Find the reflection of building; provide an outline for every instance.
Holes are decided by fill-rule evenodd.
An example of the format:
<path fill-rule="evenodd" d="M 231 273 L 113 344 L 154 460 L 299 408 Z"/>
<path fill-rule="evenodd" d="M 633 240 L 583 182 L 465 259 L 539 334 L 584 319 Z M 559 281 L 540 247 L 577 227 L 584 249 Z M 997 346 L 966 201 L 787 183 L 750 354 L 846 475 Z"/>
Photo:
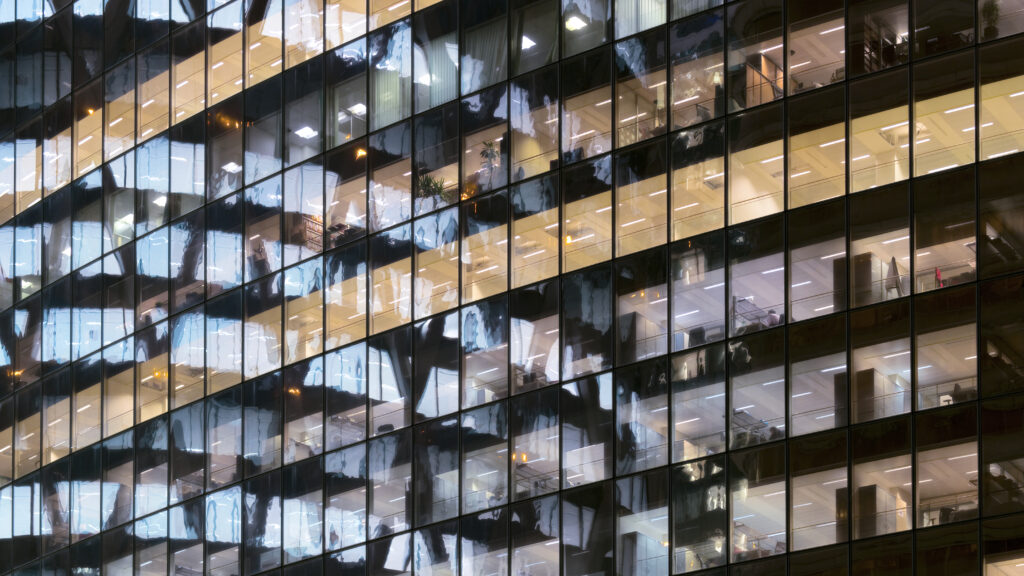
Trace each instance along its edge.
<path fill-rule="evenodd" d="M 1018 183 L 1024 139 L 1024 0 L 534 0 L 62 1 L 0 3 L 0 575 L 462 575 L 1024 574 L 1024 199 Z"/>

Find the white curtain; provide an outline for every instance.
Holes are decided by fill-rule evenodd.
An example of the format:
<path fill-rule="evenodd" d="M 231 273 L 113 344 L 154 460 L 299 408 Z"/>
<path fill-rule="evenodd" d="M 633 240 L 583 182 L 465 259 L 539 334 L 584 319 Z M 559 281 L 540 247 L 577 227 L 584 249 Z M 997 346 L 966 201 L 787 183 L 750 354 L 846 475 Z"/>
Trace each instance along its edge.
<path fill-rule="evenodd" d="M 665 23 L 666 13 L 665 0 L 616 0 L 615 13 L 616 38 L 621 38 Z"/>

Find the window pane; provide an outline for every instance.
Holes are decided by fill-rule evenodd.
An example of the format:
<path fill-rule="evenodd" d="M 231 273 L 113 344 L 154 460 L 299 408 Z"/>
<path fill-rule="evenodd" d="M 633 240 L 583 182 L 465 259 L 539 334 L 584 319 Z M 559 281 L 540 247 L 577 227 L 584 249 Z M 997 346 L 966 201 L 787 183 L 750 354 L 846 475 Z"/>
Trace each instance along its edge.
<path fill-rule="evenodd" d="M 852 408 L 853 422 L 863 422 L 909 412 L 911 407 L 911 372 L 909 326 L 909 302 L 904 300 L 850 313 L 850 323 L 853 328 L 851 335 L 852 377 Z"/>
<path fill-rule="evenodd" d="M 915 428 L 916 458 L 916 491 L 917 527 L 933 526 L 978 518 L 978 469 L 977 416 L 977 405 L 968 405 L 918 415 Z"/>
<path fill-rule="evenodd" d="M 855 76 L 902 64 L 908 61 L 910 52 L 909 33 L 909 8 L 907 0 L 850 0 L 848 12 L 848 45 L 850 76 Z"/>
<path fill-rule="evenodd" d="M 736 224 L 782 211 L 784 206 L 784 178 L 785 157 L 783 137 L 784 128 L 782 119 L 783 111 L 781 105 L 775 105 L 737 116 L 732 118 L 729 125 L 729 172 L 728 176 L 730 219 L 730 224 Z"/>
<path fill-rule="evenodd" d="M 671 470 L 672 502 L 674 516 L 673 531 L 673 573 L 687 573 L 723 565 L 726 561 L 725 543 L 728 526 L 725 474 L 726 461 L 722 456 L 675 467 Z"/>
<path fill-rule="evenodd" d="M 731 229 L 729 234 L 730 250 L 729 275 L 729 306 L 732 319 L 730 330 L 732 335 L 740 335 L 776 326 L 785 323 L 785 286 L 786 272 L 782 233 L 781 218 L 777 217 Z"/>
<path fill-rule="evenodd" d="M 789 66 L 787 70 L 789 93 L 793 94 L 845 80 L 844 56 L 845 52 L 843 9 L 845 3 L 841 0 L 804 0 L 789 3 L 788 14 Z"/>
<path fill-rule="evenodd" d="M 457 7 L 455 1 L 449 1 L 426 10 L 417 12 L 413 19 L 413 49 L 414 87 L 417 112 L 421 112 L 457 98 L 459 80 L 458 63 L 453 57 L 452 53 L 458 45 L 458 36 L 456 12 Z"/>
<path fill-rule="evenodd" d="M 519 290 L 510 294 L 512 385 L 512 395 L 559 382 L 559 311 L 558 307 L 559 285 L 557 281 L 550 281 Z"/>
<path fill-rule="evenodd" d="M 672 191 L 671 195 L 672 239 L 674 241 L 724 227 L 725 179 L 724 160 L 726 143 L 723 123 L 716 123 L 679 133 L 672 141 Z"/>
<path fill-rule="evenodd" d="M 785 401 L 785 348 L 784 335 L 781 330 L 775 330 L 730 343 L 730 368 L 729 387 L 730 409 L 730 448 L 739 448 L 784 439 L 786 434 Z"/>
<path fill-rule="evenodd" d="M 415 297 L 414 316 L 420 318 L 451 309 L 458 305 L 459 274 L 458 251 L 459 230 L 458 219 L 458 209 L 455 207 L 420 218 L 414 225 L 416 232 L 415 241 L 415 279 L 413 284 Z"/>
<path fill-rule="evenodd" d="M 468 303 L 506 291 L 508 287 L 508 196 L 505 190 L 498 193 L 464 204 L 462 210 L 462 303 Z"/>
<path fill-rule="evenodd" d="M 562 96 L 562 146 L 563 160 L 566 164 L 601 154 L 612 149 L 612 115 L 611 56 L 609 50 L 603 49 L 563 62 L 561 66 Z"/>
<path fill-rule="evenodd" d="M 729 461 L 730 503 L 729 509 L 732 516 L 731 542 L 732 548 L 731 561 L 736 562 L 768 555 L 779 554 L 786 552 L 786 484 L 785 479 L 786 457 L 783 445 L 777 444 L 751 451 L 732 454 Z"/>
<path fill-rule="evenodd" d="M 577 272 L 564 277 L 562 295 L 563 325 L 562 377 L 566 380 L 585 374 L 598 372 L 611 368 L 613 338 L 612 279 L 610 266 L 600 266 L 581 272 Z"/>
<path fill-rule="evenodd" d="M 851 436 L 852 458 L 852 508 L 854 540 L 911 529 L 910 510 L 912 478 L 911 466 L 909 419 L 895 419 L 854 429 Z"/>
<path fill-rule="evenodd" d="M 366 133 L 367 100 L 366 95 L 366 72 L 367 68 L 365 42 L 361 40 L 335 50 L 325 55 L 326 79 L 325 85 L 327 140 L 327 148 L 333 148 Z M 329 10 L 327 19 L 331 18 Z"/>
<path fill-rule="evenodd" d="M 452 103 L 417 117 L 414 122 L 414 148 L 416 174 L 415 181 L 414 210 L 417 216 L 450 204 L 459 200 L 459 128 L 459 104 Z"/>
<path fill-rule="evenodd" d="M 459 365 L 459 314 L 454 312 L 426 320 L 415 325 L 414 394 L 413 403 L 417 422 L 456 412 L 459 407 L 460 392 Z"/>
<path fill-rule="evenodd" d="M 327 425 L 326 435 L 327 450 L 348 445 L 366 438 L 367 408 L 367 367 L 365 343 L 359 343 L 325 355 L 325 365 Z"/>
<path fill-rule="evenodd" d="M 616 481 L 617 511 L 617 523 L 616 527 L 618 564 L 616 572 L 623 575 L 667 575 L 669 558 L 668 517 L 669 495 L 667 470 L 660 470 Z"/>
<path fill-rule="evenodd" d="M 656 249 L 616 262 L 616 275 L 617 335 L 616 358 L 619 365 L 666 354 L 668 346 L 668 299 L 666 265 L 666 250 Z"/>
<path fill-rule="evenodd" d="M 725 418 L 726 412 L 725 389 L 725 347 L 718 345 L 672 357 L 673 449 L 672 460 L 676 462 L 719 453 L 725 451 Z"/>
<path fill-rule="evenodd" d="M 848 532 L 847 445 L 846 431 L 800 439 L 791 445 L 790 475 L 792 488 L 791 505 L 791 549 L 795 551 L 846 541 Z"/>
<path fill-rule="evenodd" d="M 563 273 L 579 269 L 611 258 L 612 246 L 612 198 L 611 183 L 612 159 L 610 155 L 595 161 L 584 163 L 566 170 L 562 173 L 563 231 L 565 246 L 563 250 Z"/>
<path fill-rule="evenodd" d="M 848 412 L 848 372 L 846 364 L 846 322 L 843 316 L 834 316 L 793 326 L 789 333 L 790 354 L 789 361 L 790 394 L 789 405 L 790 414 L 789 429 L 792 436 L 845 426 L 849 423 Z"/>
<path fill-rule="evenodd" d="M 657 360 L 634 367 L 618 370 L 615 375 L 617 424 L 616 445 L 616 475 L 622 475 L 668 464 L 668 445 L 670 440 L 668 436 L 668 368 L 665 360 Z"/>
<path fill-rule="evenodd" d="M 788 207 L 793 208 L 845 195 L 845 162 L 846 154 L 844 90 L 838 87 L 789 101 L 788 167 L 789 173 L 789 186 Z M 816 114 L 801 114 L 799 110 L 815 110 Z"/>
<path fill-rule="evenodd" d="M 867 192 L 853 197 L 850 202 L 851 274 L 852 306 L 860 306 L 905 296 L 910 293 L 910 257 L 909 200 L 907 187 L 903 184 L 893 187 Z"/>
<path fill-rule="evenodd" d="M 463 308 L 461 317 L 462 337 L 462 385 L 463 395 L 462 404 L 464 408 L 483 404 L 508 395 L 508 336 L 507 332 L 508 312 L 508 304 L 504 296 Z"/>
<path fill-rule="evenodd" d="M 511 401 L 510 414 L 512 445 L 513 498 L 518 501 L 558 490 L 560 465 L 558 418 L 558 389 L 552 387 L 534 393 L 516 397 Z"/>
<path fill-rule="evenodd" d="M 916 65 L 914 71 L 914 106 L 913 111 L 915 126 L 914 156 L 915 176 L 930 174 L 974 162 L 975 127 L 974 66 L 973 54 L 965 53 L 938 59 Z"/>
<path fill-rule="evenodd" d="M 788 220 L 788 264 L 790 272 L 789 315 L 793 322 L 846 310 L 847 268 L 845 226 L 845 203 L 840 200 L 821 204 L 790 212 Z"/>
<path fill-rule="evenodd" d="M 616 92 L 615 108 L 616 112 L 616 147 L 623 147 L 663 133 L 666 129 L 668 93 L 666 74 L 666 48 L 663 29 L 619 42 L 615 46 Z M 629 15 L 617 14 L 616 22 L 620 26 Z M 616 0 L 620 2 L 639 2 L 639 0 Z M 663 19 L 664 11 L 663 6 L 660 11 Z M 656 0 L 652 3 L 656 5 L 661 0 Z M 649 5 L 653 2 L 643 2 Z"/>
<path fill-rule="evenodd" d="M 559 401 L 561 424 L 563 489 L 601 480 L 612 476 L 613 411 L 612 378 L 610 372 L 600 376 L 587 378 L 562 386 Z"/>
<path fill-rule="evenodd" d="M 975 290 L 969 287 L 960 289 L 944 291 L 914 300 L 915 330 L 917 409 L 925 409 L 977 399 L 977 362 Z"/>
<path fill-rule="evenodd" d="M 901 69 L 856 82 L 851 82 L 849 86 L 850 113 L 849 128 L 851 139 L 848 148 L 848 161 L 851 193 L 904 180 L 909 177 L 910 142 L 907 69 Z"/>
<path fill-rule="evenodd" d="M 667 199 L 667 164 L 665 146 L 661 141 L 615 154 L 616 182 L 615 192 L 616 210 L 616 255 L 621 256 L 662 244 L 666 241 L 667 223 L 665 206 Z"/>
<path fill-rule="evenodd" d="M 367 473 L 366 444 L 361 444 L 326 455 L 325 487 L 327 491 L 325 499 L 325 543 L 328 551 L 366 541 L 366 512 L 367 498 L 366 489 Z"/>
<path fill-rule="evenodd" d="M 510 109 L 512 133 L 512 156 L 511 161 L 512 181 L 516 182 L 558 168 L 558 136 L 559 132 L 558 119 L 558 85 L 557 68 L 551 67 L 534 74 L 517 79 L 511 84 L 510 91 L 512 97 Z"/>
<path fill-rule="evenodd" d="M 512 232 L 513 238 L 512 261 L 512 284 L 515 288 L 557 275 L 559 266 L 559 253 L 560 247 L 558 226 L 559 214 L 558 182 L 556 176 L 550 176 L 513 187 L 511 197 L 513 215 Z"/>
<path fill-rule="evenodd" d="M 915 186 L 914 202 L 915 214 L 915 253 L 914 264 L 915 274 L 914 291 L 920 292 L 974 281 L 976 277 L 977 259 L 977 245 L 975 233 L 975 180 L 973 166 L 920 180 L 921 185 Z"/>
<path fill-rule="evenodd" d="M 460 70 L 462 93 L 468 94 L 507 78 L 507 0 L 492 0 L 488 2 L 478 2 L 474 0 L 461 0 L 460 23 L 462 30 L 462 49 Z"/>
<path fill-rule="evenodd" d="M 369 37 L 370 79 L 370 107 L 372 114 L 370 124 L 370 130 L 376 130 L 409 116 L 411 111 L 412 85 L 411 29 L 408 21 L 401 21 L 381 29 Z M 354 105 L 347 109 L 355 115 L 355 111 L 351 109 Z"/>
<path fill-rule="evenodd" d="M 730 111 L 736 111 L 770 102 L 783 96 L 784 60 L 782 5 L 781 0 L 757 1 L 748 0 L 734 4 L 728 8 L 728 37 L 729 45 L 728 66 Z"/>

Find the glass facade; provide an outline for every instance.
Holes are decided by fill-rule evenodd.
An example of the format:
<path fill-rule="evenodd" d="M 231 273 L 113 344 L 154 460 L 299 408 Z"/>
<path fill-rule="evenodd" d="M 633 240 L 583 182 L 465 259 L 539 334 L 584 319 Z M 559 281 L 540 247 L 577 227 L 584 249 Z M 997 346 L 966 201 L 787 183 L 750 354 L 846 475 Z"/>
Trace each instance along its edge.
<path fill-rule="evenodd" d="M 1024 575 L 1024 191 L 1024 0 L 0 0 L 0 576 L 610 575 Z"/>

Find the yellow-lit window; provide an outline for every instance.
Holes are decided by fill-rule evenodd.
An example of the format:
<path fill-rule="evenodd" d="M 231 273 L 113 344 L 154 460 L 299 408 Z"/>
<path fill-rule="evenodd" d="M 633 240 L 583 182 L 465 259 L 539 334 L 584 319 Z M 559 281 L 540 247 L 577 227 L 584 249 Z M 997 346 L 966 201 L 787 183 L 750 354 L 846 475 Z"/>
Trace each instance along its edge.
<path fill-rule="evenodd" d="M 1024 60 L 1021 56 L 1024 51 L 1024 40 L 995 44 L 984 47 L 979 51 L 980 101 L 980 156 L 982 160 L 1013 154 L 1024 149 L 1024 133 L 1020 119 L 1024 117 Z"/>
<path fill-rule="evenodd" d="M 166 57 L 161 55 L 158 48 L 166 52 L 166 47 L 158 46 L 146 54 L 140 55 L 137 60 L 137 76 L 138 82 L 137 97 L 138 139 L 140 143 L 158 134 L 168 127 L 169 107 L 170 103 L 169 84 L 170 79 L 169 62 Z"/>
<path fill-rule="evenodd" d="M 17 133 L 15 139 L 15 178 L 16 206 L 18 212 L 41 200 L 42 196 L 41 178 L 42 174 L 42 120 L 37 120 L 24 128 Z"/>
<path fill-rule="evenodd" d="M 357 243 L 344 249 L 327 254 L 326 259 L 327 274 L 326 307 L 327 334 L 326 345 L 329 350 L 366 337 L 366 308 L 367 304 L 366 283 L 366 243 Z"/>
<path fill-rule="evenodd" d="M 168 365 L 169 356 L 167 350 L 168 334 L 167 336 L 168 323 L 164 322 L 147 330 L 145 338 L 152 344 L 147 347 L 141 347 L 136 352 L 136 360 L 137 364 L 136 383 L 137 420 L 141 422 L 162 414 L 168 410 L 168 384 L 169 380 Z"/>
<path fill-rule="evenodd" d="M 512 196 L 513 219 L 512 226 L 513 243 L 512 256 L 513 261 L 512 276 L 513 289 L 557 275 L 559 264 L 559 211 L 557 179 L 553 177 L 546 177 L 517 186 L 513 189 Z"/>
<path fill-rule="evenodd" d="M 103 351 L 104 376 L 103 409 L 103 434 L 105 438 L 130 428 L 134 423 L 134 394 L 135 390 L 134 369 L 133 338 L 112 345 Z"/>
<path fill-rule="evenodd" d="M 850 138 L 847 164 L 850 177 L 850 192 L 856 192 L 904 180 L 909 177 L 909 154 L 910 130 L 907 81 L 907 70 L 902 69 L 873 76 L 849 85 L 850 111 Z"/>
<path fill-rule="evenodd" d="M 200 21 L 175 35 L 173 42 L 174 52 L 171 72 L 172 94 L 172 125 L 180 122 L 203 110 L 205 102 L 206 55 L 204 37 L 204 22 Z"/>
<path fill-rule="evenodd" d="M 78 177 L 99 166 L 102 162 L 102 135 L 103 125 L 102 84 L 98 81 L 76 94 L 75 99 L 75 162 L 74 177 Z"/>
<path fill-rule="evenodd" d="M 372 294 L 370 328 L 372 334 L 376 334 L 409 322 L 411 314 L 411 269 L 412 261 L 409 249 L 410 229 L 409 224 L 388 231 L 371 239 L 370 251 Z"/>
<path fill-rule="evenodd" d="M 208 17 L 208 26 L 211 31 L 209 35 L 208 60 L 208 92 L 207 101 L 211 106 L 241 91 L 243 82 L 243 45 L 242 0 L 236 0 Z"/>
<path fill-rule="evenodd" d="M 607 156 L 591 162 L 563 171 L 562 200 L 563 273 L 611 259 L 612 245 L 612 225 L 611 158 Z"/>
<path fill-rule="evenodd" d="M 974 162 L 975 114 L 974 89 L 974 54 L 961 53 L 916 65 L 914 72 L 914 176 L 920 176 L 946 170 Z"/>
<path fill-rule="evenodd" d="M 414 288 L 415 298 L 414 315 L 417 319 L 454 308 L 458 305 L 459 270 L 458 233 L 458 208 L 452 208 L 420 218 L 414 226 L 417 232 L 415 240 L 415 277 Z"/>
<path fill-rule="evenodd" d="M 74 152 L 72 128 L 74 114 L 71 99 L 69 98 L 58 103 L 45 114 L 44 119 L 45 131 L 43 145 L 42 182 L 47 195 L 71 181 Z M 23 204 L 18 208 L 25 208 Z"/>
<path fill-rule="evenodd" d="M 621 256 L 665 243 L 667 239 L 666 223 L 667 185 L 665 147 L 661 140 L 616 155 L 617 181 L 615 196 L 616 206 L 616 255 Z"/>
<path fill-rule="evenodd" d="M 322 0 L 291 0 L 285 7 L 285 66 L 289 67 L 299 64 L 321 53 L 323 49 L 323 7 Z"/>
<path fill-rule="evenodd" d="M 508 234 L 507 217 L 507 197 L 505 192 L 500 192 L 463 205 L 463 230 L 467 232 L 462 245 L 462 301 L 466 303 L 507 291 Z"/>
<path fill-rule="evenodd" d="M 136 92 L 134 79 L 135 73 L 134 61 L 130 60 L 108 72 L 106 78 L 104 109 L 104 160 L 109 160 L 123 153 L 134 145 L 135 131 Z"/>
<path fill-rule="evenodd" d="M 671 198 L 672 240 L 678 240 L 724 227 L 725 176 L 724 163 L 724 124 L 718 123 L 679 133 L 672 144 L 672 175 Z"/>
<path fill-rule="evenodd" d="M 788 162 L 789 192 L 788 199 L 790 209 L 840 196 L 845 193 L 845 160 L 846 156 L 845 119 L 845 109 L 842 87 L 815 92 L 789 102 L 789 149 Z M 816 114 L 802 114 L 803 110 L 816 110 Z"/>
<path fill-rule="evenodd" d="M 412 10 L 412 0 L 370 0 L 369 21 L 369 29 L 373 30 L 400 19 L 410 14 Z"/>
<path fill-rule="evenodd" d="M 782 107 L 777 105 L 758 109 L 731 119 L 729 128 L 730 150 L 728 178 L 729 192 L 729 224 L 744 222 L 782 211 L 785 162 L 782 115 Z"/>
<path fill-rule="evenodd" d="M 323 315 L 322 266 L 318 258 L 285 270 L 285 279 L 285 363 L 288 364 L 311 357 L 323 351 Z"/>
<path fill-rule="evenodd" d="M 283 68 L 282 44 L 283 14 L 281 0 L 271 0 L 266 5 L 262 20 L 249 24 L 246 31 L 246 86 L 251 86 L 280 73 Z M 246 15 L 248 23 L 253 20 L 251 13 Z M 252 11 L 255 5 L 248 8 Z"/>
<path fill-rule="evenodd" d="M 326 34 L 325 39 L 327 51 L 365 34 L 367 22 L 365 0 L 327 0 L 325 19 Z"/>

